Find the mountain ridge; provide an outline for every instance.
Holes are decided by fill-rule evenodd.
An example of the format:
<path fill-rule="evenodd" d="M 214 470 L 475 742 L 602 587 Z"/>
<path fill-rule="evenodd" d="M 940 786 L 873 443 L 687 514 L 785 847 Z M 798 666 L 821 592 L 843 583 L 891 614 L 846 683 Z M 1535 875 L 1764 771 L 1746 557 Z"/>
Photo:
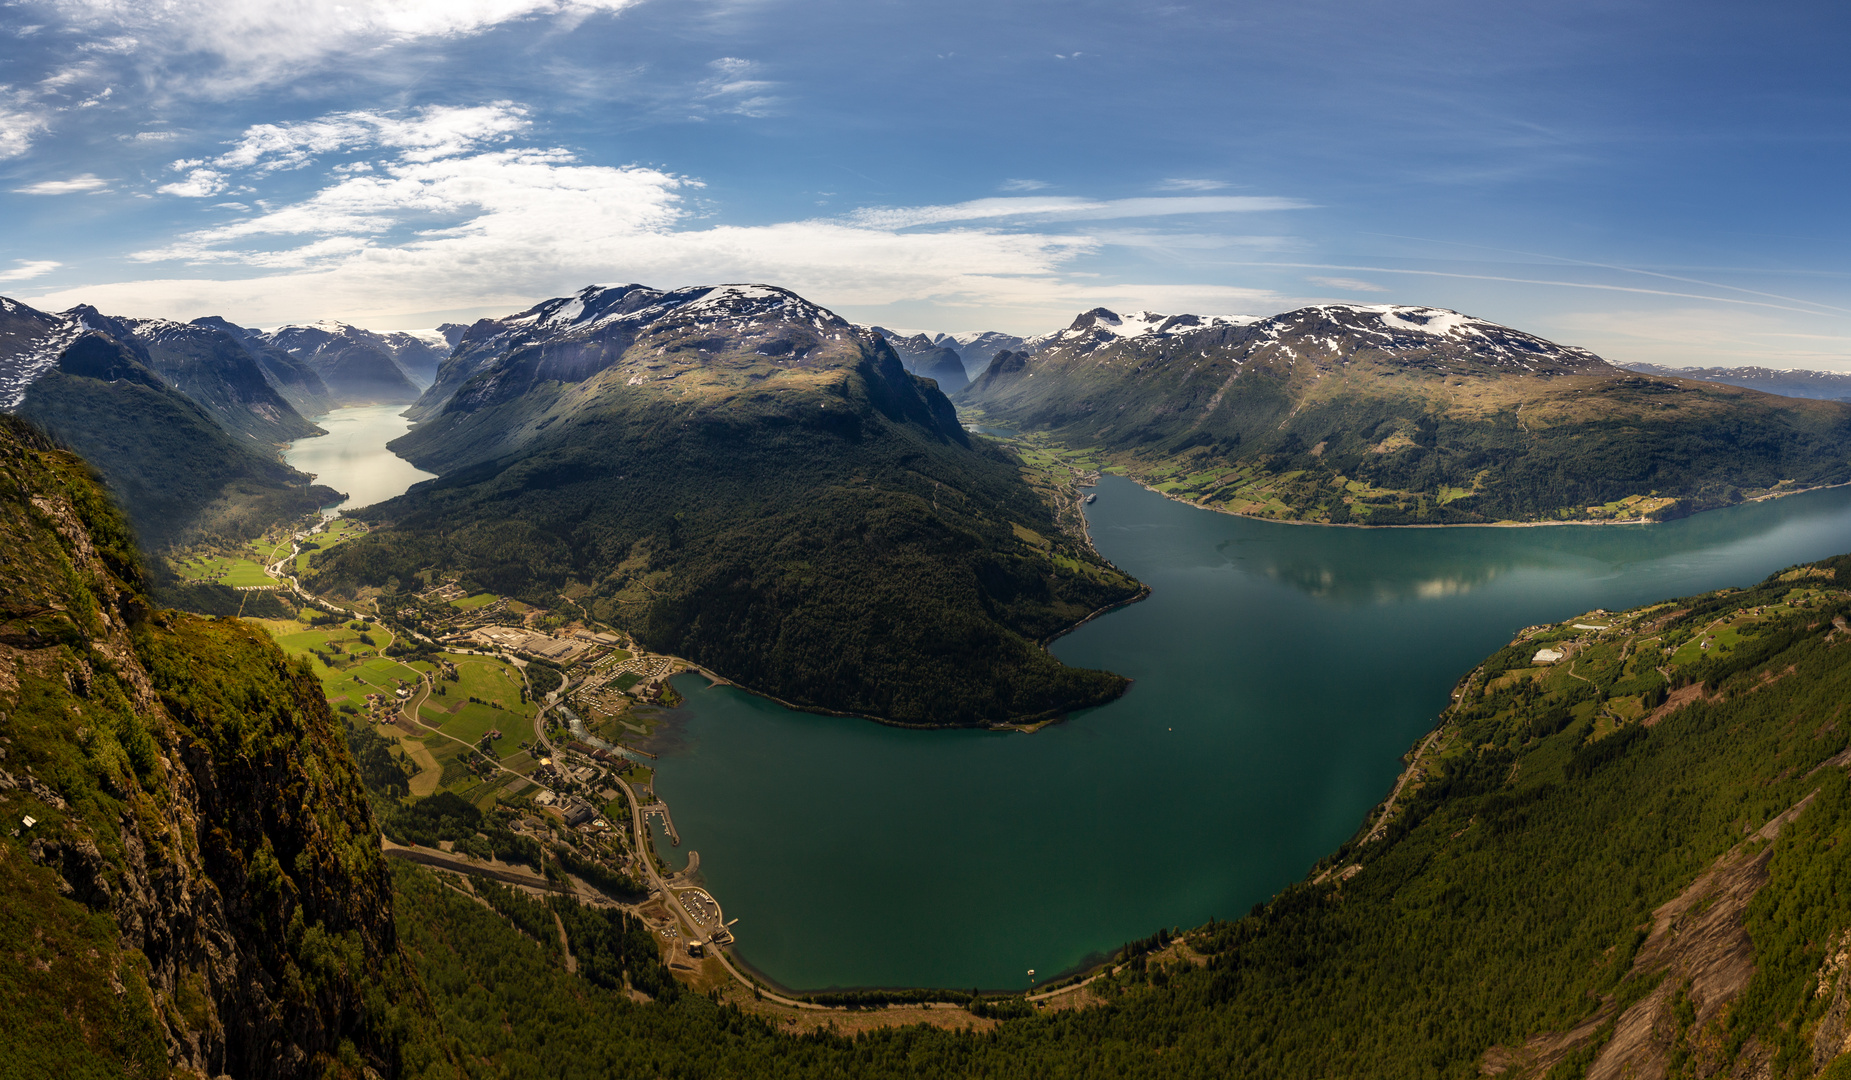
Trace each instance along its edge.
<path fill-rule="evenodd" d="M 1617 368 L 1590 352 L 1444 309 L 1381 305 L 1318 305 L 1263 318 L 1144 317 L 1133 323 L 1085 312 L 1066 330 L 1039 340 L 1039 351 L 1001 356 L 957 400 L 991 423 L 1031 431 L 1074 449 L 1097 448 L 1116 466 L 1165 492 L 1215 509 L 1277 519 L 1348 524 L 1466 524 L 1514 521 L 1665 518 L 1771 493 L 1851 481 L 1851 410 L 1837 403 L 1785 399 L 1703 381 L 1658 379 Z"/>
<path fill-rule="evenodd" d="M 440 477 L 363 513 L 389 526 L 316 559 L 316 580 L 350 590 L 409 580 L 432 567 L 461 572 L 488 589 L 550 607 L 563 589 L 589 613 L 739 683 L 801 706 L 914 724 L 997 724 L 1041 720 L 1122 692 L 1122 678 L 1063 667 L 1036 644 L 1103 607 L 1138 595 L 1139 587 L 1100 559 L 1084 538 L 1072 489 L 1033 490 L 1011 456 L 973 441 L 936 385 L 909 373 L 885 340 L 784 289 L 753 284 L 662 289 L 597 285 L 470 328 L 412 413 L 418 424 L 391 448 Z"/>
<path fill-rule="evenodd" d="M 308 514 L 339 496 L 281 461 L 275 446 L 259 437 L 312 427 L 266 387 L 250 358 L 231 352 L 228 366 L 209 370 L 227 354 L 205 359 L 206 375 L 193 386 L 208 405 L 174 388 L 155 369 L 156 362 L 130 324 L 81 307 L 56 316 L 9 300 L 0 305 L 0 409 L 26 417 L 84 456 L 102 475 L 152 551 L 216 535 L 254 535 L 276 521 Z M 253 401 L 292 423 L 264 426 L 264 417 L 252 412 L 243 435 L 231 426 Z M 216 330 L 201 330 L 217 348 L 236 343 Z M 171 365 L 176 371 L 191 362 L 182 356 Z"/>

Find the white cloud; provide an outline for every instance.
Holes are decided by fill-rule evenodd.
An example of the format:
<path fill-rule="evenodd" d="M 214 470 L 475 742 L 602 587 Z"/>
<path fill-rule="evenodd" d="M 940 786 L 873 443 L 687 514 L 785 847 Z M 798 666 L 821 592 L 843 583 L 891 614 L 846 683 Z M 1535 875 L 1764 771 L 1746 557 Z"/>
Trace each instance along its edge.
<path fill-rule="evenodd" d="M 97 177 L 92 174 L 84 174 L 65 180 L 47 180 L 12 189 L 16 193 L 36 195 L 53 195 L 79 193 L 94 193 L 107 191 L 109 181 Z"/>
<path fill-rule="evenodd" d="M 722 112 L 755 117 L 771 115 L 783 101 L 771 92 L 780 84 L 756 76 L 760 66 L 752 61 L 734 57 L 724 57 L 709 63 L 714 75 L 700 83 L 699 97 L 716 105 Z"/>
<path fill-rule="evenodd" d="M 266 172 L 304 167 L 318 154 L 384 148 L 397 150 L 408 161 L 429 161 L 458 154 L 487 143 L 503 142 L 531 126 L 524 108 L 505 101 L 471 107 L 434 106 L 418 110 L 408 116 L 366 111 L 347 112 L 297 124 L 253 126 L 233 148 L 213 162 L 221 168 L 254 168 Z"/>
<path fill-rule="evenodd" d="M 1001 186 L 1001 190 L 1020 192 L 1042 190 L 1052 186 L 1049 182 L 1033 179 L 1014 178 L 1006 180 Z"/>
<path fill-rule="evenodd" d="M 61 266 L 61 262 L 46 260 L 15 260 L 21 264 L 18 269 L 0 271 L 0 282 L 22 281 L 42 276 Z"/>
<path fill-rule="evenodd" d="M 1034 218 L 1046 221 L 1105 220 L 1208 213 L 1245 213 L 1309 208 L 1310 204 L 1297 199 L 1256 196 L 1231 196 L 1159 197 L 1101 200 L 1059 196 L 995 197 L 949 205 L 903 208 L 879 208 L 860 211 L 854 216 L 861 223 L 876 227 L 898 229 L 955 222 L 1018 218 Z"/>
<path fill-rule="evenodd" d="M 1211 179 L 1167 178 L 1156 185 L 1158 190 L 1167 191 L 1207 191 L 1223 189 L 1229 186 L 1226 182 Z"/>
<path fill-rule="evenodd" d="M 228 186 L 223 173 L 212 169 L 202 168 L 195 168 L 190 170 L 184 180 L 162 185 L 157 189 L 160 193 L 184 197 L 201 198 L 214 196 L 224 191 Z M 176 163 L 177 169 L 186 163 Z"/>
<path fill-rule="evenodd" d="M 1040 197 L 986 199 L 952 206 L 891 208 L 767 225 L 695 227 L 696 211 L 687 198 L 701 183 L 654 167 L 587 165 L 565 150 L 505 144 L 529 124 L 525 111 L 504 102 L 475 109 L 433 109 L 411 114 L 339 113 L 304 123 L 253 127 L 218 159 L 174 162 L 183 178 L 161 190 L 197 198 L 266 181 L 277 168 L 299 167 L 324 154 L 353 155 L 308 196 L 284 201 L 239 198 L 248 211 L 221 205 L 219 223 L 130 256 L 141 263 L 221 268 L 195 280 L 170 272 L 159 278 L 61 289 L 44 303 L 91 302 L 113 311 L 180 317 L 223 311 L 255 325 L 335 316 L 355 321 L 417 311 L 518 308 L 594 281 L 640 281 L 661 285 L 748 280 L 776 282 L 833 306 L 864 307 L 911 301 L 1002 313 L 1027 327 L 1046 328 L 1098 304 L 1178 310 L 1264 308 L 1270 292 L 1213 286 L 1113 285 L 1077 271 L 1073 262 L 1108 245 L 1111 235 L 1050 226 L 1057 222 L 1290 209 L 1304 204 L 1286 198 L 1185 197 L 1116 200 Z"/>
<path fill-rule="evenodd" d="M 14 91 L 10 87 L 0 86 L 0 160 L 22 155 L 30 148 L 33 138 L 47 127 L 45 110 L 31 102 L 25 95 Z"/>
<path fill-rule="evenodd" d="M 1360 279 L 1337 277 L 1309 276 L 1305 280 L 1310 283 L 1345 292 L 1383 293 L 1389 291 L 1386 287 Z"/>
<path fill-rule="evenodd" d="M 619 12 L 641 0 L 291 0 L 281 3 L 246 0 L 166 0 L 160 4 L 136 0 L 39 0 L 34 6 L 53 10 L 68 24 L 100 35 L 92 47 L 157 55 L 206 54 L 229 62 L 218 78 L 191 81 L 190 89 L 223 92 L 277 81 L 325 60 L 419 40 L 451 38 L 480 33 L 512 21 L 540 18 L 576 21 L 597 13 Z"/>

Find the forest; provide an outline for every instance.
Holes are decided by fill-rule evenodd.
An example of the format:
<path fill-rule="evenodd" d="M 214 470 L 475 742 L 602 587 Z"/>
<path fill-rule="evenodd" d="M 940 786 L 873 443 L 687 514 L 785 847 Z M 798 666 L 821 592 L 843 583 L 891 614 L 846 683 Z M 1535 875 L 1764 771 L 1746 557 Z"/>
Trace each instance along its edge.
<path fill-rule="evenodd" d="M 1584 1075 L 1626 1008 L 1660 993 L 1665 1003 L 1669 1076 L 1705 1076 L 1734 1061 L 1766 1062 L 1771 1077 L 1815 1076 L 1813 1037 L 1836 998 L 1816 992 L 1824 963 L 1851 923 L 1851 786 L 1840 758 L 1851 741 L 1851 671 L 1835 621 L 1851 611 L 1851 556 L 1767 580 L 1764 584 L 1645 608 L 1625 639 L 1587 645 L 1579 679 L 1522 664 L 1528 642 L 1496 655 L 1462 682 L 1462 699 L 1441 721 L 1449 739 L 1416 793 L 1370 842 L 1371 822 L 1309 877 L 1245 916 L 1127 945 L 1120 971 L 1087 987 L 1101 1002 L 1083 1010 L 1033 1012 L 976 1035 L 915 1026 L 848 1035 L 781 1036 L 765 1017 L 694 994 L 639 1006 L 589 990 L 558 992 L 571 979 L 506 920 L 401 868 L 399 921 L 450 1034 L 489 1062 L 477 1075 L 519 1077 L 595 1075 L 1475 1077 L 1497 1047 L 1512 1056 L 1531 1036 L 1586 1026 L 1581 1040 L 1535 1068 L 1555 1080 Z M 1652 915 L 1724 855 L 1770 851 L 1756 832 L 1797 805 L 1740 920 L 1753 947 L 1754 976 L 1724 1009 L 1666 955 Z M 1744 627 L 1738 644 L 1663 679 L 1659 648 L 1723 622 Z M 1615 718 L 1655 702 L 1673 680 L 1704 692 L 1648 725 Z M 519 1001 L 546 1000 L 543 1017 L 523 1021 Z"/>
<path fill-rule="evenodd" d="M 430 575 L 458 571 L 467 585 L 551 608 L 567 589 L 594 617 L 629 631 L 651 650 L 692 659 L 745 686 L 797 705 L 918 725 L 970 725 L 1040 719 L 1113 698 L 1127 685 L 1119 675 L 1064 667 L 1038 645 L 1103 607 L 1137 597 L 1141 588 L 1055 524 L 1051 506 L 1022 479 L 1019 463 L 1007 452 L 884 410 L 874 375 L 863 372 L 827 410 L 783 399 L 695 413 L 679 403 L 612 407 L 580 418 L 519 456 L 464 469 L 363 512 L 386 527 L 313 557 L 314 587 L 342 591 L 370 585 L 411 591 Z"/>

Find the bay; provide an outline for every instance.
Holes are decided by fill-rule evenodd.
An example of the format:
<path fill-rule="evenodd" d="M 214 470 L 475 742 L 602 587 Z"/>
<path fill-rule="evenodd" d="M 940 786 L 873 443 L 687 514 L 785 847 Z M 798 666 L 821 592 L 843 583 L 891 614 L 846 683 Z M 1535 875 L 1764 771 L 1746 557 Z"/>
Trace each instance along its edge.
<path fill-rule="evenodd" d="M 657 763 L 656 788 L 672 805 L 684 847 L 701 851 L 701 874 L 737 924 L 739 957 L 780 984 L 801 989 L 865 986 L 1023 987 L 1154 930 L 1244 914 L 1348 838 L 1392 784 L 1404 752 L 1432 725 L 1456 680 L 1523 626 L 1756 580 L 1790 564 L 1851 550 L 1851 490 L 1826 491 L 1712 512 L 1661 525 L 1366 530 L 1263 523 L 1189 507 L 1108 475 L 1088 513 L 1098 550 L 1153 588 L 1149 599 L 1096 620 L 1054 644 L 1063 662 L 1114 670 L 1136 680 L 1124 698 L 1032 735 L 890 729 L 867 721 L 802 714 L 689 674 L 675 681 L 687 701 Z"/>
<path fill-rule="evenodd" d="M 322 510 L 325 516 L 333 516 L 338 510 L 363 507 L 403 493 L 415 482 L 436 478 L 385 448 L 387 443 L 408 431 L 412 422 L 400 415 L 404 407 L 399 405 L 346 406 L 312 420 L 328 434 L 297 440 L 284 449 L 284 460 L 293 467 L 315 476 L 317 482 L 343 492 L 348 498 Z"/>

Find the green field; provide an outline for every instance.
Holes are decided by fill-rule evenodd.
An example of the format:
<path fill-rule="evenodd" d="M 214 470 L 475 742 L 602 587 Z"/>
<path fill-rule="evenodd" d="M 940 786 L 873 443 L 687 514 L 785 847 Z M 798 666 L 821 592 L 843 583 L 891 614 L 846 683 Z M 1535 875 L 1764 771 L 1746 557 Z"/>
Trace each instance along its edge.
<path fill-rule="evenodd" d="M 422 673 L 433 666 L 427 662 L 406 663 L 383 656 L 380 652 L 391 639 L 387 633 L 377 628 L 371 633 L 375 644 L 369 647 L 360 641 L 361 632 L 344 627 L 310 629 L 300 623 L 274 620 L 253 620 L 265 628 L 284 651 L 293 657 L 308 657 L 331 705 L 351 704 L 360 707 L 368 693 L 391 694 L 402 685 L 415 687 Z M 334 662 L 329 663 L 319 654 L 324 654 Z"/>
<path fill-rule="evenodd" d="M 252 559 L 218 555 L 195 556 L 176 564 L 176 571 L 182 578 L 190 581 L 207 582 L 229 586 L 233 588 L 277 584 L 276 580 L 266 573 L 262 564 Z"/>
<path fill-rule="evenodd" d="M 496 594 L 488 593 L 483 593 L 450 602 L 452 606 L 465 611 L 479 609 L 492 603 L 499 598 Z"/>
<path fill-rule="evenodd" d="M 325 551 L 357 536 L 364 535 L 366 529 L 361 525 L 343 518 L 336 518 L 329 522 L 319 531 L 311 535 L 305 543 L 305 548 L 296 557 L 294 563 L 295 572 L 299 577 L 307 572 L 311 557 L 319 551 Z"/>
<path fill-rule="evenodd" d="M 508 664 L 481 657 L 453 655 L 448 657 L 457 667 L 459 681 L 439 680 L 438 685 L 444 692 L 443 696 L 432 695 L 421 708 L 420 714 L 425 723 L 437 726 L 444 734 L 474 744 L 492 729 L 502 730 L 504 738 L 495 748 L 515 751 L 520 740 L 531 736 L 534 707 L 521 701 L 524 680 L 519 670 Z M 470 697 L 478 698 L 481 703 L 469 702 Z M 502 707 L 494 708 L 489 702 L 499 703 Z"/>
<path fill-rule="evenodd" d="M 267 566 L 288 555 L 293 545 L 293 539 L 287 535 L 279 540 L 273 540 L 261 538 L 251 541 L 248 547 L 250 557 L 261 565 Z"/>

